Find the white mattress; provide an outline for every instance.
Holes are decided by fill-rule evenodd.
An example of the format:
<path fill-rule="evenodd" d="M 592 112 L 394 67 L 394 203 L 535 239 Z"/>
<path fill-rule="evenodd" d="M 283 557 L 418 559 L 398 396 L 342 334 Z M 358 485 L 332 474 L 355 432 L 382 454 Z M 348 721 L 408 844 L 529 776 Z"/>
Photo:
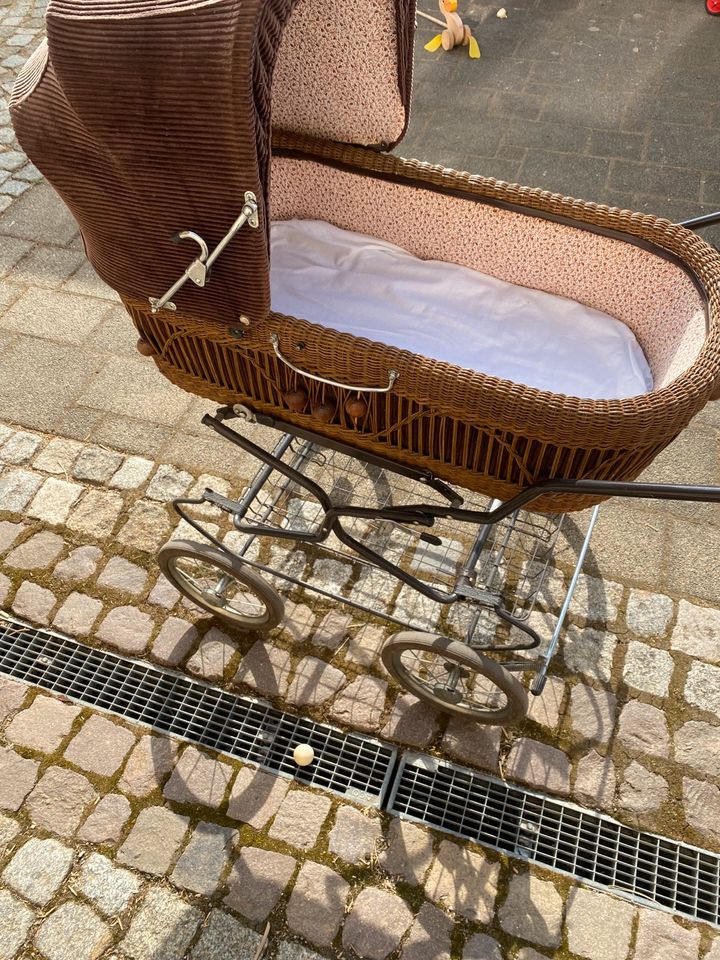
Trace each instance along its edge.
<path fill-rule="evenodd" d="M 644 355 L 631 330 L 618 320 L 572 300 L 505 282 L 451 262 L 421 260 L 399 247 L 374 238 L 346 231 L 321 221 L 275 221 L 271 228 L 271 297 L 273 310 L 419 354 L 538 388 L 572 396 L 596 399 L 624 398 L 652 390 L 652 376 Z"/>

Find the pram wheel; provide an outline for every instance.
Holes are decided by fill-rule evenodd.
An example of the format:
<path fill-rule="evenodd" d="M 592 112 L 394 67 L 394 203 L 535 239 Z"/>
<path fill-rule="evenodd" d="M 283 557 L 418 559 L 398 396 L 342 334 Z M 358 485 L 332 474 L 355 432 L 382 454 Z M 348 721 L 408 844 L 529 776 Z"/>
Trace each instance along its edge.
<path fill-rule="evenodd" d="M 527 708 L 527 695 L 520 682 L 497 662 L 474 650 L 462 642 L 451 640 L 439 635 L 409 631 L 398 633 L 387 641 L 382 650 L 383 663 L 394 679 L 420 699 L 443 711 L 461 715 L 478 722 L 498 725 L 516 723 L 525 716 Z"/>
<path fill-rule="evenodd" d="M 280 595 L 246 564 L 210 545 L 187 540 L 175 540 L 162 547 L 158 558 L 160 567 L 167 578 L 184 596 L 213 614 L 236 626 L 251 630 L 269 630 L 283 619 L 284 606 Z"/>

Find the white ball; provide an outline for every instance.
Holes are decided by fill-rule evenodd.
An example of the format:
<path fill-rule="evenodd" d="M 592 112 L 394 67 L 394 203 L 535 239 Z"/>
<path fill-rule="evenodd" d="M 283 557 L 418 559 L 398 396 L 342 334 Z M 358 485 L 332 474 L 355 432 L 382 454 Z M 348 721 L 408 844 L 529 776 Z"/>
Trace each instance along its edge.
<path fill-rule="evenodd" d="M 312 745 L 304 743 L 306 744 L 300 744 L 294 748 L 293 756 L 294 760 L 298 766 L 306 766 L 312 763 L 315 754 Z"/>

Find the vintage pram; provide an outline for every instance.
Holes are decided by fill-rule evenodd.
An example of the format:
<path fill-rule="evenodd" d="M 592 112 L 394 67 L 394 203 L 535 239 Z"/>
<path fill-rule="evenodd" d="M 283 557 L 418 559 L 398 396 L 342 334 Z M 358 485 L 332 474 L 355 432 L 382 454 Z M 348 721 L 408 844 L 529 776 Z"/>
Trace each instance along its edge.
<path fill-rule="evenodd" d="M 178 500 L 177 509 L 210 543 L 173 542 L 161 550 L 160 563 L 170 579 L 198 604 L 245 628 L 268 629 L 282 618 L 282 600 L 266 574 L 379 616 L 406 629 L 386 642 L 381 657 L 396 679 L 435 706 L 488 723 L 509 723 L 524 715 L 528 699 L 516 674 L 534 673 L 531 692 L 542 690 L 602 500 L 610 496 L 720 501 L 720 488 L 633 483 L 708 401 L 720 397 L 720 255 L 688 228 L 659 219 L 391 156 L 407 125 L 411 92 L 414 4 L 405 0 L 49 0 L 46 43 L 32 57 L 16 82 L 10 109 L 20 142 L 67 203 L 80 225 L 88 257 L 101 277 L 118 291 L 140 334 L 139 347 L 174 384 L 224 405 L 203 421 L 260 461 L 259 472 L 238 501 L 208 490 L 200 501 Z M 568 513 L 592 507 L 550 639 L 529 622 Z M 281 430 L 277 443 L 233 430 L 227 422 L 236 418 Z M 607 388 L 595 370 L 621 362 L 637 379 Z M 233 522 L 234 532 L 222 538 L 204 519 L 209 504 Z M 614 325 L 609 335 L 584 355 L 594 323 Z M 498 309 L 485 340 L 479 339 L 480 315 L 492 301 Z M 564 334 L 553 324 L 568 309 Z"/>

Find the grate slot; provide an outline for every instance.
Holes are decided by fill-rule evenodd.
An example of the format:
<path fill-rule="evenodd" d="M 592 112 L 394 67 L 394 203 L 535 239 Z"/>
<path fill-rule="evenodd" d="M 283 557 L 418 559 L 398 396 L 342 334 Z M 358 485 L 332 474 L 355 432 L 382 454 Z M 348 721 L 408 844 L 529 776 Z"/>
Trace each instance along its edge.
<path fill-rule="evenodd" d="M 0 673 L 92 707 L 96 707 L 247 762 L 251 762 L 305 784 L 378 806 L 386 794 L 397 752 L 394 747 L 357 734 L 345 734 L 329 726 L 281 712 L 270 705 L 231 694 L 153 666 L 89 647 L 49 631 L 33 628 L 1 616 L 0 621 Z M 313 745 L 317 757 L 311 766 L 299 769 L 291 757 L 295 746 L 302 741 Z"/>
<path fill-rule="evenodd" d="M 451 764 L 414 753 L 401 758 L 387 805 L 390 812 L 573 877 L 639 903 L 656 905 L 690 918 L 720 926 L 720 855 L 679 842 L 627 827 L 609 817 Z"/>

